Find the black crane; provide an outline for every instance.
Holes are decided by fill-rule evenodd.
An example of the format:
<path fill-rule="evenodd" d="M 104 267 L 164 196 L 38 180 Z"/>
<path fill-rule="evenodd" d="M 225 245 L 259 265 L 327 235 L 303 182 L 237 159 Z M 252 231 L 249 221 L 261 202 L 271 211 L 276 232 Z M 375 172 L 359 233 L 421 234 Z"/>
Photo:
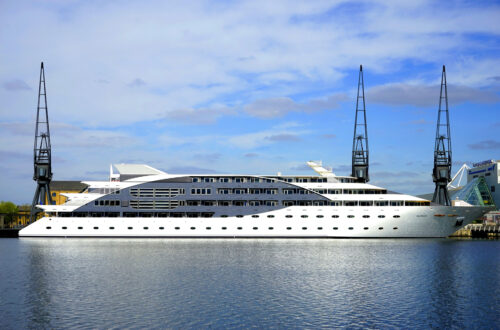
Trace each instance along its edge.
<path fill-rule="evenodd" d="M 354 130 L 352 158 L 352 177 L 355 177 L 357 181 L 365 183 L 369 181 L 369 158 L 368 141 L 367 130 L 366 113 L 364 89 L 364 83 L 362 65 L 360 65 L 358 84 L 358 89 L 356 107 L 355 123 Z"/>
<path fill-rule="evenodd" d="M 447 186 L 451 179 L 452 154 L 450 129 L 447 92 L 446 75 L 445 66 L 443 65 L 441 85 L 439 105 L 434 154 L 434 166 L 432 175 L 435 185 L 435 189 L 432 201 L 435 203 L 447 206 L 451 206 L 451 203 Z"/>
<path fill-rule="evenodd" d="M 50 183 L 52 178 L 51 157 L 51 148 L 47 101 L 45 81 L 44 67 L 43 62 L 41 64 L 39 86 L 35 136 L 34 145 L 34 172 L 33 179 L 38 183 L 32 203 L 30 218 L 30 222 L 36 220 L 36 215 L 42 211 L 35 206 L 38 204 L 52 204 L 52 201 L 50 189 Z"/>

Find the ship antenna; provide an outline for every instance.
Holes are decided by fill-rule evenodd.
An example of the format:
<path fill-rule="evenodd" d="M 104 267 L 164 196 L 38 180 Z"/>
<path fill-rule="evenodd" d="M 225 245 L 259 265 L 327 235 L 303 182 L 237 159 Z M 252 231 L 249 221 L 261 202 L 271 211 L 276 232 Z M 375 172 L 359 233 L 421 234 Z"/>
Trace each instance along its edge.
<path fill-rule="evenodd" d="M 51 148 L 47 101 L 44 68 L 43 61 L 41 64 L 39 86 L 36 124 L 34 146 L 34 171 L 33 180 L 37 181 L 37 186 L 31 207 L 30 222 L 36 220 L 36 215 L 42 211 L 35 206 L 38 204 L 52 204 L 52 201 L 50 189 L 50 183 L 52 178 L 51 157 Z"/>
<path fill-rule="evenodd" d="M 366 110 L 365 104 L 364 83 L 362 65 L 360 65 L 358 84 L 358 87 L 354 131 L 352 155 L 352 177 L 355 177 L 357 181 L 365 183 L 369 181 L 369 155 L 367 131 Z"/>
<path fill-rule="evenodd" d="M 448 106 L 447 87 L 445 66 L 443 65 L 441 85 L 439 104 L 438 115 L 434 153 L 434 166 L 432 175 L 435 185 L 435 189 L 432 201 L 435 203 L 447 206 L 451 205 L 449 194 L 447 186 L 451 179 L 452 153 Z"/>

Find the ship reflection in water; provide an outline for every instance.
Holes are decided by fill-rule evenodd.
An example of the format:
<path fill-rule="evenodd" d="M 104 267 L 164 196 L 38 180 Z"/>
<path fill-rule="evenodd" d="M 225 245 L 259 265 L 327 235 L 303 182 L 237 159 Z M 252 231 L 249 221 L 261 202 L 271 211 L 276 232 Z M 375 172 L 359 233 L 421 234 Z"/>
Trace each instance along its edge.
<path fill-rule="evenodd" d="M 0 328 L 157 328 L 297 327 L 440 328 L 462 327 L 495 328 L 499 325 L 496 313 L 500 308 L 499 259 L 500 241 L 457 241 L 448 239 L 428 240 L 270 240 L 131 239 L 24 239 L 0 239 L 2 278 L 0 284 Z"/>

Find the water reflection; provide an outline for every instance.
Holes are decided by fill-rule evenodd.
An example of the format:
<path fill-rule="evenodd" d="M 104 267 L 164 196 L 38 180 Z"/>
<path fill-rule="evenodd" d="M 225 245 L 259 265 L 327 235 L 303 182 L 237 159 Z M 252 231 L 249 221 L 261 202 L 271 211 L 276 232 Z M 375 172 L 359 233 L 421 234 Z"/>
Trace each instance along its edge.
<path fill-rule="evenodd" d="M 449 240 L 236 240 L 90 239 L 23 239 L 10 241 L 0 240 L 0 247 L 15 256 L 7 263 L 2 260 L 2 267 L 21 270 L 24 274 L 10 283 L 21 298 L 14 306 L 0 303 L 0 309 L 8 318 L 0 321 L 0 328 L 31 327 L 41 328 L 66 327 L 105 328 L 153 327 L 197 328 L 202 327 L 357 327 L 363 328 L 402 327 L 474 327 L 478 324 L 490 328 L 497 320 L 483 308 L 481 320 L 471 310 L 478 311 L 477 303 L 500 310 L 498 280 L 500 265 L 498 254 L 499 241 L 484 245 L 481 241 L 460 242 Z M 11 291 L 1 297 L 16 301 Z"/>

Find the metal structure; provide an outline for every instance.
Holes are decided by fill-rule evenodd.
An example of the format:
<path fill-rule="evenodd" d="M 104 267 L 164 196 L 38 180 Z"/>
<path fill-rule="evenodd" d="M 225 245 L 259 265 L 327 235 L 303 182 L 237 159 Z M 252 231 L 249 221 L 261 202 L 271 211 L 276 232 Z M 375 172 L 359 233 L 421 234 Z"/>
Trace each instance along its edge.
<path fill-rule="evenodd" d="M 356 107 L 355 123 L 354 130 L 352 158 L 352 176 L 356 178 L 358 182 L 365 183 L 369 181 L 369 161 L 368 138 L 367 133 L 366 110 L 365 104 L 364 83 L 362 65 L 360 65 L 358 84 L 358 89 Z"/>
<path fill-rule="evenodd" d="M 467 181 L 467 171 L 472 168 L 470 167 L 465 163 L 464 163 L 453 177 L 449 183 L 448 183 L 447 187 L 451 189 L 455 189 L 459 187 L 465 186 L 467 182 L 466 181 L 464 185 L 463 183 L 464 179 Z"/>
<path fill-rule="evenodd" d="M 35 136 L 34 145 L 34 174 L 33 179 L 38 183 L 32 203 L 30 221 L 35 220 L 36 216 L 41 210 L 35 207 L 38 204 L 52 204 L 52 201 L 50 189 L 50 183 L 52 178 L 51 157 L 51 148 L 47 101 L 45 81 L 44 67 L 43 62 L 41 64 L 39 86 Z"/>
<path fill-rule="evenodd" d="M 447 187 L 449 182 L 452 180 L 451 177 L 452 155 L 448 105 L 447 90 L 445 65 L 443 66 L 440 95 L 438 117 L 434 153 L 434 165 L 432 177 L 435 184 L 435 189 L 432 201 L 438 204 L 449 206 L 451 204 L 449 194 Z"/>

